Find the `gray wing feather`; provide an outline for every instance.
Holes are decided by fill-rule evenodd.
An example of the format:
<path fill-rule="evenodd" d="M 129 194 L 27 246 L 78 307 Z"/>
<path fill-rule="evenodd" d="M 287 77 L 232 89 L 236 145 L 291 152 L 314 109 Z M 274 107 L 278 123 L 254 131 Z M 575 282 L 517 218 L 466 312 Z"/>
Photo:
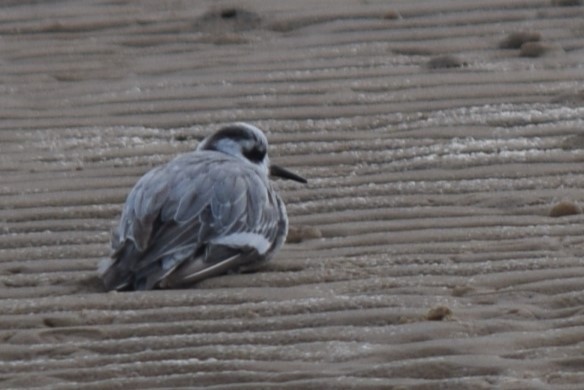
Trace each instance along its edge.
<path fill-rule="evenodd" d="M 140 179 L 129 195 L 124 208 L 118 229 L 112 240 L 113 262 L 102 277 L 108 289 L 119 289 L 123 288 L 148 289 L 155 287 L 159 282 L 179 268 L 183 268 L 180 276 L 187 281 L 189 275 L 183 262 L 201 261 L 204 265 L 191 267 L 197 274 L 206 275 L 201 269 L 223 262 L 224 266 L 215 268 L 223 271 L 227 264 L 241 264 L 244 257 L 249 260 L 249 251 L 240 259 L 233 250 L 221 250 L 221 245 L 213 243 L 224 236 L 241 232 L 257 233 L 274 243 L 279 216 L 278 201 L 275 194 L 269 192 L 269 183 L 250 168 L 228 158 L 219 158 L 214 152 L 199 152 L 178 157 L 165 166 L 152 170 Z M 173 284 L 180 284 L 180 279 L 174 278 Z M 233 258 L 229 263 L 226 258 Z"/>
<path fill-rule="evenodd" d="M 232 230 L 235 224 L 243 217 L 246 212 L 254 212 L 251 210 L 246 210 L 246 204 L 245 199 L 247 193 L 254 190 L 253 186 L 253 177 L 245 176 L 228 176 L 223 178 L 215 184 L 213 191 L 213 196 L 210 204 L 214 225 L 214 230 L 216 235 L 222 235 Z M 243 225 L 238 228 L 243 228 Z"/>

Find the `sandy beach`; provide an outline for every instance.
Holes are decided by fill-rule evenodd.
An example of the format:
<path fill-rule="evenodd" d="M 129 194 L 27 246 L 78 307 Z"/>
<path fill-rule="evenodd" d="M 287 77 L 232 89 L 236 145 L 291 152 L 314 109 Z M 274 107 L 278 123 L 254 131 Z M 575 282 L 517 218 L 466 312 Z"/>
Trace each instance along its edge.
<path fill-rule="evenodd" d="M 0 366 L 0 389 L 125 389 L 178 388 L 223 389 L 582 389 L 584 378 L 584 216 L 584 5 L 579 1 L 427 0 L 215 1 L 5 1 L 0 7 Z M 148 170 L 196 147 L 198 142 L 223 124 L 243 120 L 264 129 L 271 144 L 270 158 L 307 178 L 310 183 L 275 182 L 287 206 L 292 232 L 283 250 L 262 271 L 207 279 L 191 289 L 138 292 L 105 292 L 96 274 L 97 263 L 109 254 L 110 234 L 132 185 Z"/>

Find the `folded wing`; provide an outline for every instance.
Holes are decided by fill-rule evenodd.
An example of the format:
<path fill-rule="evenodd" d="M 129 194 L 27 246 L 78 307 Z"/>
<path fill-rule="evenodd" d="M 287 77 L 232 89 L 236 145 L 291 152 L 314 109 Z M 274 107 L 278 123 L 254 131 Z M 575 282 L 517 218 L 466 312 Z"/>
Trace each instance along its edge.
<path fill-rule="evenodd" d="M 133 289 L 151 289 L 157 287 L 175 287 L 182 286 L 263 260 L 274 246 L 279 230 L 287 228 L 281 220 L 280 201 L 275 193 L 269 190 L 269 183 L 249 167 L 215 152 L 200 152 L 179 157 L 166 165 L 151 171 L 140 180 L 128 196 L 117 231 L 112 236 L 112 262 L 101 275 L 108 290 Z"/>

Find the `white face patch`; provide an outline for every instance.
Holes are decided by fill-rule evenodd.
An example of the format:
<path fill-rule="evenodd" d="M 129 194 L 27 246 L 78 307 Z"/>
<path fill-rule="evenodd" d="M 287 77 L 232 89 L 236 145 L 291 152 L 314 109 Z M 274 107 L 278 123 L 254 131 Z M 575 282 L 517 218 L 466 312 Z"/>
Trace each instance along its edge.
<path fill-rule="evenodd" d="M 242 233 L 235 233 L 224 237 L 220 237 L 214 240 L 213 239 L 213 244 L 223 245 L 235 248 L 242 247 L 252 247 L 256 249 L 258 253 L 262 255 L 266 253 L 270 246 L 270 242 L 262 235 L 255 233 L 240 232 Z"/>
<path fill-rule="evenodd" d="M 237 142 L 232 139 L 227 138 L 225 139 L 221 139 L 217 144 L 217 150 L 230 155 L 240 157 L 241 155 L 241 145 Z"/>
<path fill-rule="evenodd" d="M 266 155 L 264 159 L 258 164 L 255 164 L 260 170 L 264 175 L 269 176 L 269 166 L 270 164 L 268 156 Z"/>

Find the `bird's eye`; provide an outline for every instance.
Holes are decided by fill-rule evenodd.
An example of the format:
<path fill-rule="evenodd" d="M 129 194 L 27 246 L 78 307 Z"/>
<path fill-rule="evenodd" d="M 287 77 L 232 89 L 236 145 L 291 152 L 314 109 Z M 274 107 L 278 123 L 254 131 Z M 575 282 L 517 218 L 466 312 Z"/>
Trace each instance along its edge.
<path fill-rule="evenodd" d="M 243 150 L 243 155 L 249 160 L 252 162 L 257 163 L 261 162 L 265 157 L 266 154 L 266 150 L 262 148 L 252 148 L 252 149 L 244 151 Z"/>

